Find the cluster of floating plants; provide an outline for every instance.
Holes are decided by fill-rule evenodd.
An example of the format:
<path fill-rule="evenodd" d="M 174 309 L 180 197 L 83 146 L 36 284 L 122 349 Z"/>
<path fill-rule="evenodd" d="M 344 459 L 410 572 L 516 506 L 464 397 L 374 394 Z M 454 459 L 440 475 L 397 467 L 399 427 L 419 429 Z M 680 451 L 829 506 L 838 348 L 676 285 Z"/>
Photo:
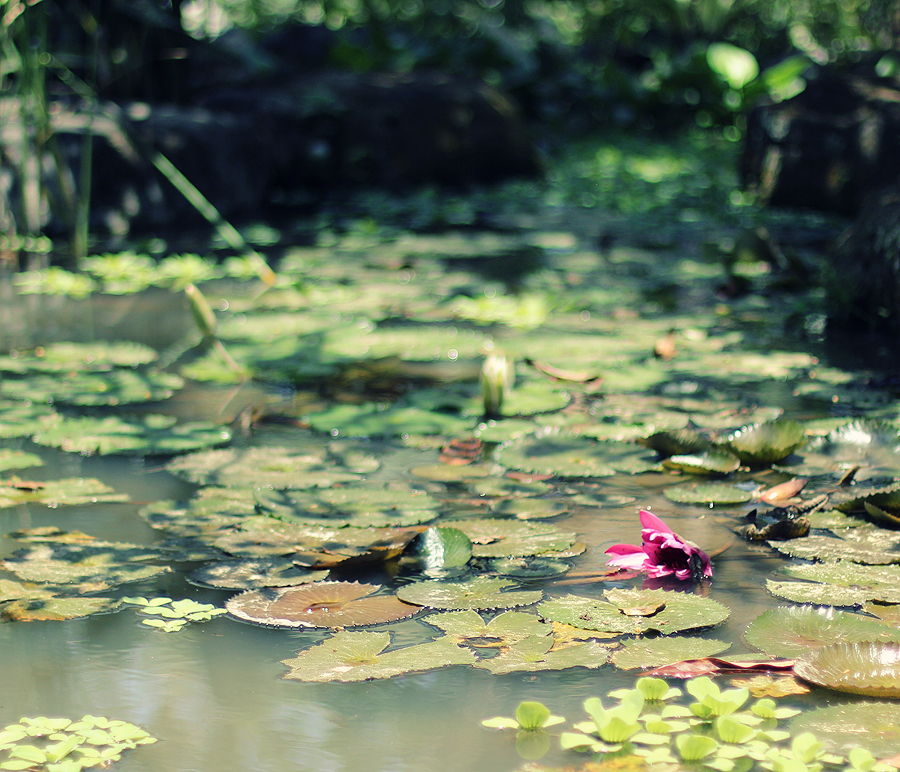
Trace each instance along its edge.
<path fill-rule="evenodd" d="M 47 772 L 80 772 L 84 769 L 99 767 L 105 768 L 122 757 L 123 752 L 144 745 L 155 743 L 156 739 L 139 727 L 124 721 L 86 715 L 76 722 L 66 718 L 22 717 L 18 723 L 5 726 L 0 732 L 0 769 L 13 771 L 40 770 Z"/>
<path fill-rule="evenodd" d="M 583 701 L 589 720 L 575 723 L 571 730 L 559 732 L 558 743 L 561 749 L 594 754 L 600 762 L 631 767 L 644 765 L 672 769 L 690 768 L 723 772 L 758 769 L 779 772 L 818 772 L 826 765 L 862 772 L 888 772 L 897 766 L 878 761 L 870 750 L 857 747 L 842 748 L 841 755 L 832 752 L 812 732 L 791 732 L 779 727 L 779 722 L 800 715 L 799 710 L 778 706 L 772 698 L 762 698 L 749 705 L 750 688 L 722 689 L 709 678 L 703 675 L 686 681 L 684 690 L 695 700 L 685 705 L 676 701 L 684 695 L 681 689 L 670 687 L 665 680 L 653 677 L 638 678 L 635 688 L 613 691 L 604 702 L 596 696 Z M 498 717 L 482 720 L 485 727 L 516 730 L 516 750 L 523 758 L 537 760 L 549 753 L 554 735 L 549 730 L 566 722 L 539 702 L 523 702 L 518 706 L 514 718 Z"/>
<path fill-rule="evenodd" d="M 159 618 L 142 619 L 142 624 L 166 632 L 178 632 L 192 622 L 204 622 L 222 614 L 226 614 L 226 609 L 218 608 L 213 605 L 200 603 L 190 599 L 175 600 L 165 597 L 146 598 L 142 597 L 123 597 L 121 602 L 138 606 L 141 614 Z"/>

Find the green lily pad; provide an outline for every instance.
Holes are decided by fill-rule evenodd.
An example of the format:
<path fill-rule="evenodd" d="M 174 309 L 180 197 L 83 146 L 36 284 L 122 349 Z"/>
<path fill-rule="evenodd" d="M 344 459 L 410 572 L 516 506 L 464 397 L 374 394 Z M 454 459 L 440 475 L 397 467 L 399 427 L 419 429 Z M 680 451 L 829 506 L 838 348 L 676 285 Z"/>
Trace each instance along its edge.
<path fill-rule="evenodd" d="M 429 528 L 419 536 L 415 544 L 415 555 L 426 571 L 433 571 L 451 568 L 457 568 L 466 565 L 472 556 L 472 544 L 468 537 L 458 529 L 439 526 Z"/>
<path fill-rule="evenodd" d="M 794 736 L 811 731 L 830 753 L 844 755 L 861 744 L 877 758 L 888 758 L 895 755 L 900 744 L 900 704 L 881 701 L 857 701 L 806 711 L 792 719 L 788 727 Z"/>
<path fill-rule="evenodd" d="M 42 466 L 44 462 L 39 456 L 24 451 L 16 450 L 0 449 L 0 471 L 15 470 L 33 467 Z"/>
<path fill-rule="evenodd" d="M 196 450 L 200 448 L 224 444 L 230 441 L 231 433 L 228 428 L 212 424 L 195 422 L 179 424 L 174 417 L 153 414 L 128 419 L 119 416 L 67 418 L 57 415 L 41 420 L 41 428 L 32 438 L 36 443 L 82 454 L 123 454 L 130 455 L 177 454 Z"/>
<path fill-rule="evenodd" d="M 492 420 L 479 424 L 474 431 L 474 435 L 485 442 L 502 443 L 519 438 L 537 431 L 539 427 L 532 421 L 523 419 L 508 418 L 500 420 Z"/>
<path fill-rule="evenodd" d="M 558 650 L 550 650 L 553 643 L 552 637 L 531 636 L 522 640 L 514 642 L 505 647 L 498 656 L 481 660 L 474 665 L 477 668 L 487 670 L 495 675 L 516 672 L 533 672 L 549 670 L 561 670 L 575 667 L 598 668 L 606 664 L 609 658 L 609 649 L 599 642 L 589 641 L 574 644 Z"/>
<path fill-rule="evenodd" d="M 747 643 L 771 656 L 793 658 L 801 656 L 811 649 L 838 642 L 854 643 L 863 641 L 900 642 L 900 632 L 875 620 L 867 619 L 851 613 L 810 607 L 780 607 L 768 610 L 751 622 L 743 636 Z"/>
<path fill-rule="evenodd" d="M 470 482 L 467 487 L 473 494 L 483 497 L 531 497 L 540 496 L 551 492 L 554 488 L 549 484 L 539 480 L 520 480 L 505 477 L 492 477 Z"/>
<path fill-rule="evenodd" d="M 666 489 L 662 492 L 666 498 L 676 503 L 698 505 L 703 506 L 712 504 L 726 506 L 744 503 L 752 500 L 754 494 L 732 484 L 709 482 L 674 486 Z"/>
<path fill-rule="evenodd" d="M 738 456 L 741 462 L 752 465 L 768 465 L 780 461 L 805 444 L 807 439 L 805 428 L 799 422 L 783 419 L 743 427 L 730 435 L 725 442 L 726 447 Z"/>
<path fill-rule="evenodd" d="M 19 401 L 0 398 L 0 438 L 28 437 L 44 427 L 43 421 L 51 421 L 58 414 L 46 404 Z"/>
<path fill-rule="evenodd" d="M 654 450 L 662 456 L 666 458 L 673 456 L 688 454 L 698 454 L 712 449 L 712 442 L 694 430 L 686 428 L 677 429 L 658 431 L 637 441 L 641 444 Z"/>
<path fill-rule="evenodd" d="M 662 462 L 663 467 L 691 474 L 729 474 L 738 470 L 740 466 L 740 461 L 735 455 L 721 450 L 712 450 L 692 455 L 673 455 Z"/>
<path fill-rule="evenodd" d="M 487 561 L 487 567 L 493 573 L 516 578 L 538 578 L 556 576 L 566 573 L 572 568 L 571 564 L 561 559 L 542 557 L 525 557 L 511 558 L 497 558 Z"/>
<path fill-rule="evenodd" d="M 261 511 L 289 522 L 337 527 L 349 525 L 357 527 L 375 527 L 413 525 L 433 520 L 438 514 L 440 502 L 424 491 L 397 483 L 385 485 L 361 482 L 354 485 L 341 488 L 329 488 L 292 491 L 263 489 L 256 493 L 257 505 Z"/>
<path fill-rule="evenodd" d="M 569 511 L 567 504 L 564 500 L 556 499 L 534 498 L 518 498 L 502 501 L 492 507 L 491 514 L 498 516 L 511 516 L 523 520 L 541 519 L 559 516 Z"/>
<path fill-rule="evenodd" d="M 886 565 L 900 562 L 900 534 L 871 526 L 848 529 L 838 538 L 816 535 L 781 541 L 770 541 L 769 545 L 778 551 L 793 557 L 830 562 L 841 560 L 868 565 Z"/>
<path fill-rule="evenodd" d="M 473 555 L 477 557 L 520 557 L 542 555 L 569 550 L 576 542 L 576 533 L 564 531 L 550 524 L 489 518 L 459 520 L 442 523 L 446 527 L 456 528 L 466 534 L 473 544 Z"/>
<path fill-rule="evenodd" d="M 623 669 L 652 668 L 689 660 L 701 659 L 714 656 L 728 649 L 731 644 L 721 640 L 679 636 L 667 636 L 655 638 L 642 637 L 623 641 L 621 647 L 611 652 L 610 661 L 617 667 Z"/>
<path fill-rule="evenodd" d="M 539 474 L 554 474 L 569 477 L 604 477 L 616 474 L 616 470 L 611 463 L 613 455 L 608 444 L 577 435 L 568 435 L 544 431 L 503 445 L 497 452 L 497 460 L 506 467 Z"/>
<path fill-rule="evenodd" d="M 342 631 L 332 636 L 321 644 L 300 652 L 295 658 L 281 660 L 290 670 L 283 679 L 319 682 L 337 681 L 354 682 L 393 677 L 405 673 L 425 671 L 456 664 L 472 664 L 475 658 L 472 651 L 459 646 L 446 636 L 430 642 L 384 652 L 390 642 L 390 632 L 366 632 Z"/>
<path fill-rule="evenodd" d="M 312 428 L 336 436 L 340 435 L 353 437 L 394 436 L 409 434 L 441 434 L 454 435 L 463 434 L 472 430 L 472 421 L 443 413 L 399 405 L 388 406 L 367 403 L 362 405 L 339 405 L 321 413 L 310 414 L 306 418 Z"/>
<path fill-rule="evenodd" d="M 31 621 L 58 620 L 76 618 L 98 613 L 105 613 L 117 610 L 120 601 L 114 599 L 101 597 L 78 597 L 79 593 L 93 593 L 105 590 L 110 586 L 102 582 L 65 586 L 56 586 L 44 584 L 24 584 L 7 580 L 0 580 L 0 617 L 13 621 Z"/>
<path fill-rule="evenodd" d="M 152 566 L 128 561 L 130 556 L 137 552 L 137 560 L 141 559 L 141 550 L 132 550 L 127 545 L 108 547 L 92 543 L 88 545 L 42 545 L 0 562 L 0 566 L 26 581 L 60 584 L 70 584 L 88 582 L 102 582 L 108 586 L 150 579 L 172 570 L 167 566 Z"/>
<path fill-rule="evenodd" d="M 16 379 L 5 378 L 0 386 L 0 393 L 4 397 L 27 400 L 33 399 L 48 403 L 56 403 L 81 406 L 118 405 L 165 400 L 184 385 L 184 381 L 180 376 L 170 373 L 155 371 L 140 371 L 116 369 L 106 372 L 83 372 L 67 373 L 63 379 L 57 375 L 32 375 L 26 378 Z"/>
<path fill-rule="evenodd" d="M 824 646 L 801 657 L 794 666 L 795 675 L 818 685 L 844 692 L 884 698 L 900 698 L 900 645 L 893 643 L 858 642 L 854 643 L 840 643 Z"/>
<path fill-rule="evenodd" d="M 332 445 L 325 447 L 318 446 L 296 449 L 277 447 L 228 448 L 202 451 L 174 459 L 167 464 L 167 470 L 198 484 L 231 487 L 265 487 L 280 490 L 298 488 L 327 487 L 335 484 L 361 480 L 363 474 L 375 471 L 380 463 L 372 456 Z"/>
<path fill-rule="evenodd" d="M 505 398 L 502 405 L 502 414 L 509 416 L 517 416 L 551 412 L 560 410 L 568 404 L 571 398 L 568 392 L 546 381 L 531 381 L 513 389 Z"/>
<path fill-rule="evenodd" d="M 229 599 L 226 603 L 227 612 L 236 618 L 269 627 L 322 627 L 341 628 L 386 623 L 413 616 L 421 610 L 419 606 L 403 602 L 393 595 L 372 596 L 381 586 L 346 582 L 319 582 L 299 587 L 248 590 Z"/>
<path fill-rule="evenodd" d="M 710 599 L 684 593 L 667 592 L 662 590 L 609 590 L 604 593 L 607 602 L 592 598 L 573 595 L 563 596 L 546 601 L 538 607 L 538 612 L 543 618 L 584 629 L 620 633 L 641 634 L 650 630 L 668 633 L 721 624 L 731 613 L 724 605 Z"/>
<path fill-rule="evenodd" d="M 156 351 L 148 346 L 134 342 L 95 342 L 89 343 L 59 342 L 27 351 L 18 351 L 13 355 L 0 356 L 0 371 L 19 374 L 39 372 L 71 373 L 77 371 L 103 371 L 118 367 L 134 367 L 151 363 L 157 359 L 158 355 Z"/>
<path fill-rule="evenodd" d="M 256 589 L 266 587 L 283 587 L 300 585 L 325 580 L 328 576 L 329 571 L 312 571 L 300 568 L 290 560 L 271 558 L 269 559 L 252 559 L 219 561 L 196 570 L 187 577 L 192 584 L 219 589 Z"/>
<path fill-rule="evenodd" d="M 0 508 L 15 506 L 24 503 L 39 503 L 53 508 L 63 505 L 80 505 L 98 503 L 124 502 L 129 500 L 128 494 L 116 494 L 113 489 L 98 480 L 90 478 L 76 478 L 46 481 L 23 481 L 16 477 L 0 481 Z"/>
<path fill-rule="evenodd" d="M 503 592 L 504 588 L 516 585 L 512 581 L 499 578 L 477 577 L 464 582 L 425 581 L 402 586 L 397 592 L 397 596 L 403 601 L 433 608 L 458 610 L 469 609 L 475 610 L 509 608 L 528 605 L 539 602 L 544 595 L 539 591 L 527 591 Z"/>
<path fill-rule="evenodd" d="M 784 570 L 804 582 L 778 582 L 767 579 L 767 588 L 772 594 L 799 603 L 811 603 L 838 606 L 860 605 L 867 601 L 877 600 L 886 603 L 900 603 L 900 565 L 866 566 L 854 563 L 840 561 L 833 563 L 790 566 Z"/>
<path fill-rule="evenodd" d="M 465 610 L 433 614 L 424 618 L 423 621 L 440 629 L 448 636 L 461 644 L 477 646 L 480 640 L 484 646 L 498 646 L 537 636 L 551 636 L 552 628 L 533 615 L 516 611 L 505 611 L 487 622 L 474 610 Z"/>

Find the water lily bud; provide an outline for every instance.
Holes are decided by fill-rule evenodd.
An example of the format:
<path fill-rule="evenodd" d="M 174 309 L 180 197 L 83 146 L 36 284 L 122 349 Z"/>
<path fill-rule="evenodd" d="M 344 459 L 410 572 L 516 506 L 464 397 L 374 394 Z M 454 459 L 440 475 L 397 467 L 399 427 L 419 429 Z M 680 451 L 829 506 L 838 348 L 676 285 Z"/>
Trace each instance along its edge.
<path fill-rule="evenodd" d="M 481 383 L 484 409 L 484 415 L 488 417 L 496 417 L 500 415 L 504 399 L 512 389 L 515 379 L 514 364 L 512 360 L 505 355 L 497 354 L 492 354 L 487 356 L 482 367 L 480 379 Z"/>

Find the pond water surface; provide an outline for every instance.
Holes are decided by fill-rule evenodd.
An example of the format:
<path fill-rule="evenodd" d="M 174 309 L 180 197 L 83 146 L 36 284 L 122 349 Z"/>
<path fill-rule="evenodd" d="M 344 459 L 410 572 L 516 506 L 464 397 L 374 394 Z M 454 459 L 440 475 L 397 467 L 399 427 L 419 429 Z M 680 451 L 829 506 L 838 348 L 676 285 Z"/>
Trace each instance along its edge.
<path fill-rule="evenodd" d="M 716 295 L 722 270 L 701 258 L 697 243 L 653 251 L 624 246 L 604 257 L 575 239 L 535 233 L 526 238 L 539 253 L 539 268 L 508 298 L 549 297 L 538 325 L 510 316 L 492 300 L 508 289 L 473 262 L 464 234 L 418 242 L 411 237 L 398 257 L 386 257 L 371 246 L 294 252 L 308 283 L 301 292 L 271 290 L 255 307 L 312 318 L 309 336 L 320 336 L 321 377 L 297 367 L 291 388 L 284 379 L 249 385 L 189 381 L 171 400 L 139 409 L 233 424 L 235 447 L 352 443 L 382 462 L 369 480 L 414 483 L 441 500 L 441 520 L 484 515 L 463 483 L 430 481 L 410 470 L 438 464 L 440 449 L 451 438 L 379 437 L 358 440 L 308 427 L 305 416 L 342 404 L 414 400 L 419 391 L 478 401 L 477 375 L 484 352 L 504 348 L 518 364 L 518 387 L 544 378 L 524 364 L 525 357 L 571 370 L 587 370 L 606 379 L 598 392 L 565 382 L 584 423 L 629 426 L 625 397 L 666 401 L 700 425 L 715 414 L 718 427 L 739 427 L 761 408 L 781 408 L 789 418 L 842 419 L 893 409 L 892 393 L 852 387 L 862 376 L 831 367 L 807 350 L 820 344 L 801 332 L 816 325 L 814 309 L 796 295 L 769 293 L 766 274 L 753 276 L 758 292 L 733 300 Z M 171 635 L 144 627 L 131 609 L 76 620 L 0 623 L 0 725 L 35 715 L 79 717 L 86 713 L 124 719 L 146 728 L 160 742 L 128 753 L 115 769 L 179 772 L 503 771 L 521 766 L 511 737 L 479 726 L 484 717 L 512 714 L 520 700 L 538 700 L 571 720 L 583 718 L 582 700 L 633 684 L 637 671 L 612 667 L 495 675 L 463 665 L 362 683 L 308 683 L 284 680 L 281 661 L 326 638 L 328 631 L 268 629 L 222 616 Z M 576 503 L 550 523 L 576 533 L 587 549 L 568 560 L 575 572 L 603 569 L 606 546 L 639 540 L 638 509 L 651 507 L 676 531 L 711 552 L 728 547 L 714 558 L 715 578 L 702 592 L 732 610 L 724 625 L 695 634 L 731 642 L 731 655 L 752 651 L 740 638 L 749 621 L 780 603 L 764 586 L 789 559 L 762 545 L 748 545 L 732 532 L 753 505 L 697 506 L 675 504 L 663 491 L 696 478 L 671 472 L 619 473 L 597 478 L 550 477 L 548 498 L 565 501 L 588 489 L 597 504 Z M 55 508 L 25 503 L 0 510 L 0 533 L 45 526 L 82 531 L 102 539 L 151 544 L 162 537 L 138 515 L 143 506 L 160 500 L 189 501 L 199 488 L 164 469 L 169 456 L 99 456 L 63 452 L 19 438 L 2 440 L 2 448 L 36 451 L 46 464 L 18 474 L 31 480 L 94 477 L 130 497 L 130 502 Z M 133 340 L 163 351 L 195 334 L 183 295 L 161 290 L 123 296 L 103 294 L 84 300 L 16 294 L 5 285 L 0 350 L 26 350 L 58 341 Z M 195 587 L 183 578 L 197 564 L 186 564 L 165 577 L 123 587 L 123 594 L 189 598 L 222 606 L 232 592 Z M 399 368 L 383 382 L 340 380 L 348 363 L 392 356 L 422 366 L 415 377 Z M 523 587 L 544 589 L 547 598 L 571 592 L 599 598 L 609 587 L 641 587 L 640 579 L 562 585 L 547 579 L 522 580 Z M 250 292 L 232 285 L 203 285 L 223 319 L 251 315 Z M 341 578 L 402 584 L 423 578 L 407 565 L 390 564 L 343 572 Z M 393 633 L 392 646 L 412 645 L 436 636 L 420 617 L 373 628 Z M 436 353 L 402 344 L 404 326 L 453 331 Z M 774 485 L 792 475 L 764 469 L 737 475 L 747 488 Z M 844 703 L 855 698 L 822 690 L 795 700 L 805 706 Z M 672 329 L 679 352 L 671 361 L 651 355 L 653 346 Z M 236 334 L 231 345 L 236 359 L 277 344 L 254 338 L 242 347 Z M 436 363 L 459 369 L 447 383 L 429 374 Z M 481 302 L 484 315 L 460 309 L 456 296 Z M 10 538 L 0 539 L 0 557 L 10 555 L 23 545 Z M 374 334 L 400 325 L 396 341 Z M 444 258 L 428 257 L 428 247 L 444 250 Z M 554 750 L 550 761 L 574 760 Z"/>

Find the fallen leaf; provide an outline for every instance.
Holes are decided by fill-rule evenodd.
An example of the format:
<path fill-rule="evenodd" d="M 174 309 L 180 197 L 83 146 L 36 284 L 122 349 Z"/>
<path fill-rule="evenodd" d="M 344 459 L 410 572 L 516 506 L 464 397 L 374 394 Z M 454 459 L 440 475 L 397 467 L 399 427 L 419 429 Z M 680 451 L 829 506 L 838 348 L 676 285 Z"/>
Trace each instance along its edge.
<path fill-rule="evenodd" d="M 665 677 L 690 678 L 700 675 L 755 671 L 766 672 L 792 670 L 795 660 L 791 659 L 759 660 L 729 660 L 713 657 L 695 660 L 689 660 L 660 667 L 645 672 L 643 675 Z"/>

